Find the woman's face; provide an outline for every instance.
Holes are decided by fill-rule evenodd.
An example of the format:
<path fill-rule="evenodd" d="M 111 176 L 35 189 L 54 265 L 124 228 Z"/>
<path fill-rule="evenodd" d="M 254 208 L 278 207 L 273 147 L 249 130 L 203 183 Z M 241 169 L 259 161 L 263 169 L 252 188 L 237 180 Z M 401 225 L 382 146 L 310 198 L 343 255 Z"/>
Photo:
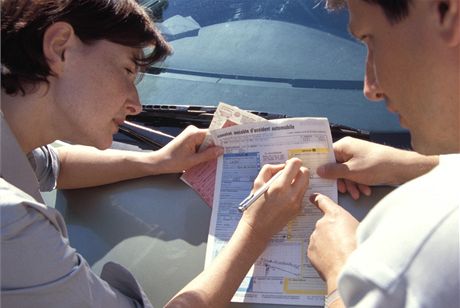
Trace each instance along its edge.
<path fill-rule="evenodd" d="M 65 65 L 53 84 L 55 107 L 54 120 L 61 139 L 75 143 L 89 145 L 102 149 L 110 147 L 113 135 L 118 131 L 118 126 L 125 120 L 126 116 L 136 114 L 141 111 L 141 106 L 135 85 L 135 81 L 138 68 L 133 60 L 141 50 L 117 44 L 104 40 L 97 41 L 89 45 L 84 44 L 76 38 L 77 43 L 68 48 L 64 54 L 65 60 Z"/>

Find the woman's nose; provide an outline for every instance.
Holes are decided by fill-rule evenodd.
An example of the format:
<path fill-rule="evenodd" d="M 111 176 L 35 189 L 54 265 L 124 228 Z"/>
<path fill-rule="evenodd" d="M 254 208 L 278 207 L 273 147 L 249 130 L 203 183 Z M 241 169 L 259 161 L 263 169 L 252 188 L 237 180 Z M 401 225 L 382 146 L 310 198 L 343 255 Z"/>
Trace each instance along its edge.
<path fill-rule="evenodd" d="M 137 90 L 134 90 L 132 94 L 127 100 L 126 104 L 126 108 L 128 111 L 128 115 L 134 115 L 138 114 L 142 111 L 142 107 Z"/>

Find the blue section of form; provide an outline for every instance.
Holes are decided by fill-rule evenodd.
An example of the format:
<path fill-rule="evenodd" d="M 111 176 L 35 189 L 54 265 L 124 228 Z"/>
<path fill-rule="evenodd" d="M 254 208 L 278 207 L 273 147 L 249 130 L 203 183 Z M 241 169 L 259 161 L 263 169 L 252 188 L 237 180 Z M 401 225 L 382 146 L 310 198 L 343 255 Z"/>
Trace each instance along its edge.
<path fill-rule="evenodd" d="M 238 210 L 238 205 L 250 192 L 252 188 L 254 180 L 257 176 L 260 170 L 260 156 L 258 152 L 251 152 L 249 153 L 231 153 L 223 155 L 223 171 L 220 192 L 220 204 L 217 217 L 218 220 L 216 224 L 215 236 L 221 240 L 229 240 L 234 231 L 242 214 Z"/>

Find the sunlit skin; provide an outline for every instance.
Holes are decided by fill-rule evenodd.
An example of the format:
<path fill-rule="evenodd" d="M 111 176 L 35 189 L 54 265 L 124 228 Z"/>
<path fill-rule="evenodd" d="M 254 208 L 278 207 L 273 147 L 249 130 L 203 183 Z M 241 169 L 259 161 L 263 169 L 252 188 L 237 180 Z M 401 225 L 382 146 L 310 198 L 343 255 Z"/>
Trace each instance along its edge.
<path fill-rule="evenodd" d="M 135 84 L 137 68 L 133 60 L 139 50 L 103 40 L 89 45 L 82 42 L 75 36 L 68 41 L 69 46 L 63 55 L 67 61 L 58 63 L 54 67 L 56 78 L 51 77 L 53 96 L 56 101 L 54 121 L 60 125 L 57 129 L 64 134 L 64 138 L 80 144 L 89 144 L 101 149 L 108 148 L 112 142 L 112 135 L 118 131 L 118 126 L 125 120 L 126 116 L 137 114 L 142 110 Z"/>
<path fill-rule="evenodd" d="M 77 145 L 58 147 L 60 167 L 57 182 L 57 188 L 78 188 L 96 186 L 139 177 L 168 173 L 179 173 L 203 162 L 215 159 L 224 152 L 220 147 L 211 147 L 201 152 L 196 151 L 206 136 L 207 130 L 190 126 L 160 150 L 142 152 L 107 149 L 112 144 L 112 137 L 126 117 L 140 112 L 141 106 L 135 85 L 136 69 L 133 59 L 141 50 L 101 40 L 85 45 L 75 34 L 70 24 L 57 21 L 46 30 L 43 42 L 43 52 L 53 74 L 48 77 L 49 84 L 42 82 L 32 86 L 26 85 L 26 95 L 7 95 L 2 90 L 2 111 L 24 153 L 59 139 L 83 145 L 90 145 L 98 148 Z M 309 185 L 309 173 L 299 159 L 292 158 L 283 165 L 264 165 L 255 182 L 255 190 L 283 168 L 283 173 L 263 196 L 258 199 L 243 215 L 228 245 L 210 267 L 205 270 L 180 291 L 167 305 L 174 307 L 221 307 L 227 305 L 249 269 L 268 244 L 271 237 L 299 213 L 304 195 Z"/>
<path fill-rule="evenodd" d="M 140 113 L 141 106 L 135 84 L 138 69 L 134 60 L 142 50 L 114 43 L 106 40 L 98 40 L 91 43 L 83 43 L 76 35 L 71 25 L 64 22 L 56 22 L 46 29 L 43 40 L 43 53 L 52 72 L 48 79 L 49 83 L 24 84 L 26 95 L 8 95 L 2 90 L 2 111 L 24 153 L 28 153 L 35 148 L 60 140 L 81 145 L 92 146 L 102 150 L 108 149 L 111 145 L 113 136 L 127 116 Z M 58 188 L 79 188 L 106 184 L 128 179 L 157 174 L 181 172 L 201 162 L 215 158 L 222 153 L 222 149 L 213 146 L 198 154 L 196 148 L 204 140 L 207 130 L 190 127 L 161 150 L 142 153 L 138 152 L 110 150 L 103 151 L 77 146 L 58 148 L 60 160 L 60 172 L 57 181 Z"/>
<path fill-rule="evenodd" d="M 410 129 L 413 149 L 424 154 L 454 153 L 460 151 L 460 134 L 459 125 L 460 119 L 459 102 L 460 98 L 459 87 L 459 59 L 453 54 L 458 52 L 458 48 L 445 48 L 451 44 L 455 44 L 456 37 L 452 37 L 450 42 L 440 34 L 443 26 L 436 8 L 436 1 L 417 1 L 412 5 L 409 16 L 397 23 L 390 23 L 380 6 L 369 4 L 361 0 L 348 0 L 348 6 L 350 14 L 349 28 L 351 33 L 366 45 L 368 51 L 364 89 L 364 95 L 371 101 L 385 101 L 389 111 L 399 114 L 401 126 Z"/>
<path fill-rule="evenodd" d="M 28 152 L 37 147 L 52 142 L 57 139 L 74 143 L 94 146 L 100 149 L 105 149 L 111 146 L 113 136 L 117 131 L 120 124 L 125 120 L 126 116 L 136 114 L 141 111 L 141 106 L 135 85 L 135 81 L 137 69 L 133 60 L 140 50 L 103 40 L 97 41 L 91 44 L 85 44 L 74 34 L 71 26 L 62 22 L 51 25 L 44 37 L 44 53 L 54 74 L 48 77 L 49 83 L 39 83 L 33 88 L 29 86 L 30 90 L 25 97 L 20 95 L 8 96 L 2 92 L 2 108 L 13 130 L 18 137 L 24 152 Z M 17 121 L 13 120 L 17 115 L 34 114 L 28 121 Z M 28 109 L 27 113 L 21 109 Z"/>
<path fill-rule="evenodd" d="M 356 200 L 360 193 L 370 194 L 369 185 L 387 184 L 400 185 L 429 171 L 439 163 L 438 155 L 427 156 L 418 154 L 443 154 L 460 152 L 459 110 L 460 102 L 459 82 L 460 32 L 459 18 L 460 0 L 434 0 L 412 1 L 409 15 L 399 22 L 391 23 L 380 6 L 360 0 L 347 0 L 350 32 L 367 47 L 368 53 L 365 65 L 364 94 L 369 100 L 386 104 L 389 111 L 399 115 L 401 125 L 410 130 L 413 148 L 418 152 L 404 151 L 351 138 L 345 138 L 335 143 L 334 148 L 337 163 L 325 165 L 317 171 L 320 176 L 333 179 L 339 179 L 339 190 L 350 193 Z M 358 221 L 333 201 L 322 195 L 314 195 L 310 200 L 325 214 L 317 223 L 310 239 L 308 255 L 313 265 L 325 280 L 328 294 L 336 289 L 338 277 L 348 257 L 356 248 L 355 238 Z M 339 298 L 330 307 L 344 307 L 343 302 Z"/>

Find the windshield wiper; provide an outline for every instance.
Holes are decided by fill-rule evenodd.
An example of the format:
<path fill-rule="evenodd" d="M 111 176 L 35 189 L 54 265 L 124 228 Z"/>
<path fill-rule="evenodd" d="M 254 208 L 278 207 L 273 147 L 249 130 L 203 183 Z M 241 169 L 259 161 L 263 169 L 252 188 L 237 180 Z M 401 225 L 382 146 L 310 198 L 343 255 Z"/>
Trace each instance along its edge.
<path fill-rule="evenodd" d="M 367 131 L 350 127 L 348 126 L 332 123 L 330 123 L 331 133 L 334 142 L 344 137 L 349 136 L 365 140 L 370 140 L 370 133 Z"/>
<path fill-rule="evenodd" d="M 165 145 L 170 141 L 188 125 L 194 125 L 200 128 L 208 128 L 212 119 L 214 113 L 217 107 L 215 106 L 177 105 L 143 105 L 142 112 L 137 115 L 129 116 L 125 124 L 120 126 L 120 133 L 143 143 L 156 149 L 160 148 Z M 370 140 L 370 134 L 366 131 L 332 123 L 330 124 L 333 141 L 336 141 L 346 136 L 350 136 L 361 139 Z M 284 114 L 270 113 L 250 110 L 250 112 L 269 120 L 274 119 L 289 118 Z"/>
<path fill-rule="evenodd" d="M 212 119 L 214 113 L 217 108 L 216 106 L 205 106 L 183 105 L 143 105 L 142 112 L 134 116 L 129 116 L 127 119 L 134 122 L 141 123 L 144 125 L 152 127 L 163 127 L 165 126 L 180 127 L 184 128 L 189 125 L 194 125 L 201 128 L 208 128 Z M 249 111 L 254 114 L 270 120 L 270 119 L 287 118 L 286 115 L 271 113 L 256 111 Z"/>
<path fill-rule="evenodd" d="M 174 136 L 164 133 L 160 131 L 156 130 L 128 121 L 123 121 L 125 122 L 119 126 L 119 132 L 133 138 L 143 142 L 155 148 L 161 148 L 172 140 Z"/>

